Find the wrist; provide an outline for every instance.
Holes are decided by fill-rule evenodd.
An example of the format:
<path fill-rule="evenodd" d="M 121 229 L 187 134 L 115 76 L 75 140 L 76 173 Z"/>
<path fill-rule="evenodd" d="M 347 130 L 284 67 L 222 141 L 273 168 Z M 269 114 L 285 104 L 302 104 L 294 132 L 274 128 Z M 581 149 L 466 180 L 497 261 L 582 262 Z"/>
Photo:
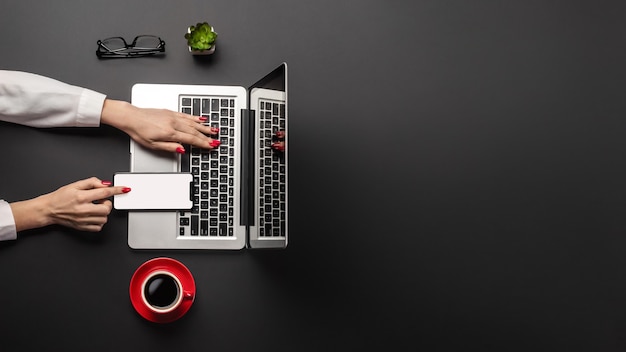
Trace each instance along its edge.
<path fill-rule="evenodd" d="M 46 200 L 45 195 L 28 200 L 11 203 L 10 205 L 13 215 L 17 232 L 25 230 L 47 226 L 54 223 Z"/>
<path fill-rule="evenodd" d="M 124 130 L 126 124 L 126 120 L 124 117 L 128 115 L 128 111 L 132 109 L 132 105 L 127 102 L 118 100 L 106 99 L 104 102 L 101 114 L 101 123 L 103 123 L 119 129 Z"/>

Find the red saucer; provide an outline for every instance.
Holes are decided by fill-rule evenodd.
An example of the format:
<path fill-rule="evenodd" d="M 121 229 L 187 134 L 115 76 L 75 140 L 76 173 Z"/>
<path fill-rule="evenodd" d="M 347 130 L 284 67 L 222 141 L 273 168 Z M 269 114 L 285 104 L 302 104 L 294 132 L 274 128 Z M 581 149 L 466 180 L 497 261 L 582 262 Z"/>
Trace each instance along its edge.
<path fill-rule="evenodd" d="M 182 317 L 189 309 L 193 303 L 196 289 L 194 280 L 192 274 L 185 265 L 178 261 L 170 258 L 161 257 L 149 260 L 144 263 L 136 270 L 131 279 L 129 290 L 131 302 L 136 311 L 144 318 L 152 322 L 159 323 L 167 323 L 172 322 Z M 182 292 L 191 292 L 192 298 L 183 298 L 183 300 L 178 308 L 169 313 L 156 313 L 149 309 L 143 302 L 141 290 L 142 282 L 153 272 L 162 270 L 170 272 L 178 278 L 182 286 Z"/>

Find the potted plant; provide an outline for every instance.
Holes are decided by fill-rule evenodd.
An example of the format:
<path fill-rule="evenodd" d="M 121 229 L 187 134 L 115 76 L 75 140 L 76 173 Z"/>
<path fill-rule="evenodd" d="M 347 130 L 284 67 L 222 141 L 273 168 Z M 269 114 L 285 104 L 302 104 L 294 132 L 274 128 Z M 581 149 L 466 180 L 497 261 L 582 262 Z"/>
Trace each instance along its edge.
<path fill-rule="evenodd" d="M 184 36 L 187 40 L 188 47 L 190 52 L 195 55 L 207 55 L 212 54 L 215 50 L 215 42 L 218 34 L 214 31 L 213 27 L 206 22 L 198 23 L 189 27 L 187 32 Z"/>

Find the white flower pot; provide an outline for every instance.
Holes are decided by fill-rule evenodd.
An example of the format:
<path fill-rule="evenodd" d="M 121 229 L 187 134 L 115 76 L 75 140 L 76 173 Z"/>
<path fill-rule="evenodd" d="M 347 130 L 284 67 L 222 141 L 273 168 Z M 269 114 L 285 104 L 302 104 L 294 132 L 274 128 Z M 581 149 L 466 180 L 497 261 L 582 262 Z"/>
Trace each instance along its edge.
<path fill-rule="evenodd" d="M 206 50 L 192 50 L 192 48 L 190 47 L 188 47 L 189 52 L 193 55 L 210 55 L 214 53 L 215 51 L 215 42 L 210 49 Z"/>

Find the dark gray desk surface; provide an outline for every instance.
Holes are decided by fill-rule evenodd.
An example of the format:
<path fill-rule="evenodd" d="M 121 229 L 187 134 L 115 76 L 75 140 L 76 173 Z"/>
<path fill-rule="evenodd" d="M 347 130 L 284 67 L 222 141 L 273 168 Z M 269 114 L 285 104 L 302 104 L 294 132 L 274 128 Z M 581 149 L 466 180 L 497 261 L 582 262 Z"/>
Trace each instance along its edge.
<path fill-rule="evenodd" d="M 111 98 L 128 99 L 133 82 L 234 84 L 247 85 L 282 61 L 290 63 L 291 243 L 287 251 L 231 252 L 133 251 L 126 246 L 126 214 L 115 212 L 101 234 L 82 234 L 55 227 L 28 233 L 14 243 L 0 245 L 0 343 L 3 350 L 43 350 L 51 346 L 77 351 L 118 350 L 167 351 L 173 350 L 242 351 L 404 350 L 446 351 L 461 350 L 500 351 L 609 351 L 626 349 L 626 185 L 626 4 L 622 1 L 307 1 L 63 1 L 3 0 L 0 5 L 0 68 L 34 72 L 107 93 Z M 128 170 L 128 137 L 112 128 L 39 130 L 2 123 L 0 127 L 0 147 L 3 157 L 0 197 L 13 201 L 49 192 L 66 183 L 93 175 L 109 180 L 114 172 Z M 185 262 L 196 278 L 199 295 L 188 315 L 174 324 L 156 327 L 140 318 L 132 308 L 127 293 L 130 276 L 141 263 L 156 256 L 169 256 Z M 94 54 L 96 39 L 120 35 L 128 38 L 147 33 L 160 35 L 167 43 L 166 58 L 98 62 Z M 187 24 L 208 19 L 219 31 L 217 54 L 208 61 L 196 61 L 187 53 L 183 37 Z"/>

